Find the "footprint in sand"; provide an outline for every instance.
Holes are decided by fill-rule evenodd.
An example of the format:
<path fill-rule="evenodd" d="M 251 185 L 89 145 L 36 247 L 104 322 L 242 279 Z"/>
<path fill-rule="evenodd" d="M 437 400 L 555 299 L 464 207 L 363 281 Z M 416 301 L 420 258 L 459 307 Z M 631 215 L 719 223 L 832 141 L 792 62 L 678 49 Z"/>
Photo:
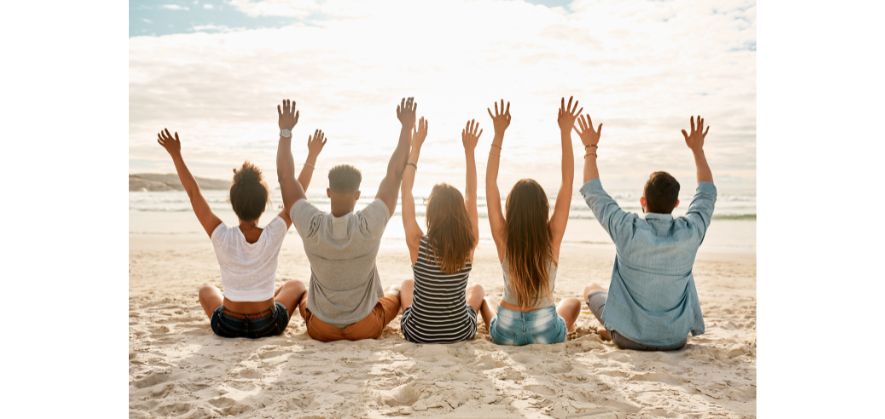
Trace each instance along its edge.
<path fill-rule="evenodd" d="M 134 381 L 133 384 L 136 388 L 144 388 L 149 387 L 168 381 L 171 377 L 171 375 L 167 373 L 151 373 L 146 376 L 140 379 Z"/>
<path fill-rule="evenodd" d="M 540 385 L 534 384 L 532 385 L 527 385 L 523 387 L 526 390 L 541 396 L 550 397 L 556 396 L 557 392 L 553 389 L 545 385 Z"/>
<path fill-rule="evenodd" d="M 310 407 L 314 400 L 316 396 L 309 394 L 301 394 L 297 395 L 294 395 L 286 401 L 286 405 L 289 410 L 305 409 Z"/>
<path fill-rule="evenodd" d="M 422 393 L 415 383 L 407 383 L 393 389 L 383 396 L 381 401 L 388 406 L 411 406 L 419 399 Z"/>
<path fill-rule="evenodd" d="M 239 378 L 243 378 L 256 379 L 261 378 L 262 374 L 258 369 L 250 368 L 243 368 L 233 372 L 232 375 Z"/>
<path fill-rule="evenodd" d="M 167 416 L 180 416 L 184 415 L 192 410 L 192 406 L 188 403 L 181 402 L 172 403 L 166 404 L 159 406 L 156 411 L 162 415 Z"/>
<path fill-rule="evenodd" d="M 517 370 L 512 368 L 505 368 L 501 373 L 497 374 L 496 379 L 504 381 L 512 381 L 518 384 L 522 382 L 526 378 L 523 374 Z"/>
<path fill-rule="evenodd" d="M 161 398 L 165 397 L 174 390 L 176 386 L 172 383 L 167 383 L 160 388 L 150 391 L 149 392 L 150 396 L 154 398 Z"/>
<path fill-rule="evenodd" d="M 160 326 L 151 327 L 150 329 L 150 333 L 155 334 L 165 334 L 170 332 L 170 328 L 164 325 L 160 325 Z"/>
<path fill-rule="evenodd" d="M 244 413 L 249 410 L 249 406 L 238 402 L 235 400 L 225 396 L 219 396 L 208 401 L 210 404 L 219 409 L 220 413 L 224 415 L 238 415 Z"/>
<path fill-rule="evenodd" d="M 280 356 L 290 354 L 291 351 L 284 350 L 276 346 L 271 346 L 273 347 L 262 348 L 262 350 L 258 353 L 258 357 L 263 360 Z"/>
<path fill-rule="evenodd" d="M 495 358 L 488 354 L 484 354 L 474 359 L 473 366 L 480 370 L 486 370 L 500 368 L 504 367 L 508 364 L 500 360 Z"/>
<path fill-rule="evenodd" d="M 574 369 L 570 362 L 567 361 L 563 362 L 555 362 L 547 364 L 542 364 L 543 369 L 545 373 L 560 374 L 569 372 Z"/>

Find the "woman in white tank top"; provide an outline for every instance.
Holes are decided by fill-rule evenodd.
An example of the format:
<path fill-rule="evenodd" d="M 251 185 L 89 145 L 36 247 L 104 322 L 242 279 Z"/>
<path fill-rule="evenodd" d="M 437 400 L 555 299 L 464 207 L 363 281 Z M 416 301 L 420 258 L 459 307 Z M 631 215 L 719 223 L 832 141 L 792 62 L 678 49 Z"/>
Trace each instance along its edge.
<path fill-rule="evenodd" d="M 268 202 L 269 190 L 261 175 L 261 169 L 246 161 L 239 170 L 235 169 L 230 194 L 230 202 L 240 222 L 233 226 L 226 226 L 212 211 L 183 160 L 177 131 L 174 135 L 165 130 L 159 133 L 158 142 L 171 156 L 180 180 L 189 197 L 193 210 L 202 226 L 211 239 L 220 268 L 223 293 L 213 285 L 203 285 L 199 291 L 199 301 L 211 324 L 213 330 L 218 336 L 255 338 L 281 334 L 304 295 L 305 287 L 301 281 L 286 281 L 275 290 L 275 278 L 279 251 L 290 225 L 289 208 L 285 208 L 263 228 L 258 227 L 258 221 Z M 299 179 L 306 190 L 310 181 L 316 159 L 325 144 L 323 133 L 319 131 L 308 140 L 309 154 Z M 286 121 L 281 114 L 280 124 L 286 123 L 290 131 L 297 119 L 287 105 Z"/>

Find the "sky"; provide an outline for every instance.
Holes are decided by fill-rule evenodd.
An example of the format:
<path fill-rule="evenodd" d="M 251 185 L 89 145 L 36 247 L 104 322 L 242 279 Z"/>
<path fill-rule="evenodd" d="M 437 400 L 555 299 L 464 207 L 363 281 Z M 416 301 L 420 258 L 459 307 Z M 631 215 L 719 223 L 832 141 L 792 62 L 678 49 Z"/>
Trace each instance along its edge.
<path fill-rule="evenodd" d="M 381 2 L 298 0 L 130 1 L 130 139 L 130 172 L 173 173 L 175 167 L 155 141 L 157 132 L 164 127 L 180 132 L 185 159 L 194 175 L 227 179 L 234 167 L 249 159 L 273 174 L 278 133 L 276 106 L 284 97 L 296 101 L 301 113 L 293 147 L 297 167 L 306 155 L 307 134 L 322 128 L 329 139 L 314 172 L 318 183 L 325 185 L 325 174 L 334 164 L 352 163 L 363 171 L 363 190 L 374 194 L 398 138 L 399 124 L 394 111 L 402 96 L 415 96 L 419 115 L 429 119 L 429 132 L 419 164 L 415 194 L 427 193 L 435 182 L 450 182 L 463 189 L 464 162 L 459 133 L 468 119 L 476 119 L 485 130 L 477 150 L 478 171 L 482 180 L 493 129 L 486 108 L 499 98 L 511 101 L 512 124 L 505 135 L 499 184 L 504 192 L 519 178 L 534 177 L 552 196 L 559 187 L 561 151 L 556 115 L 561 96 L 574 95 L 595 121 L 605 124 L 598 154 L 603 185 L 614 190 L 639 191 L 652 170 L 669 170 L 690 192 L 695 186 L 693 161 L 679 130 L 688 128 L 690 114 L 702 114 L 711 127 L 705 148 L 721 194 L 755 194 L 756 47 L 755 2 L 740 0 L 716 1 L 584 0 L 541 2 L 491 0 L 431 2 Z M 576 191 L 580 187 L 583 148 L 574 134 Z"/>

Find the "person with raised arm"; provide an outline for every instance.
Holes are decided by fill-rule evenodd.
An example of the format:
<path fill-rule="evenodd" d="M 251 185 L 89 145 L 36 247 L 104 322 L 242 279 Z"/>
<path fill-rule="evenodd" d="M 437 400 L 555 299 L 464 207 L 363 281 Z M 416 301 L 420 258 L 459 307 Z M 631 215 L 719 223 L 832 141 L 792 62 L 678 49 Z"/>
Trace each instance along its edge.
<path fill-rule="evenodd" d="M 475 157 L 475 149 L 482 132 L 475 120 L 468 121 L 461 133 L 466 163 L 466 198 L 454 187 L 445 183 L 435 184 L 426 203 L 427 235 L 422 231 L 416 220 L 414 198 L 412 194 L 421 148 L 427 134 L 427 125 L 423 117 L 412 137 L 411 149 L 402 184 L 402 220 L 413 270 L 413 279 L 402 282 L 401 297 L 403 310 L 401 329 L 406 340 L 416 343 L 451 343 L 473 339 L 477 329 L 477 314 L 484 306 L 484 291 L 480 284 L 467 285 L 472 266 L 473 255 L 478 242 L 477 180 Z M 491 317 L 488 309 L 483 309 L 483 318 L 487 327 Z"/>
<path fill-rule="evenodd" d="M 617 249 L 609 290 L 593 283 L 584 289 L 584 299 L 594 316 L 604 325 L 597 330 L 604 340 L 612 340 L 619 348 L 639 350 L 676 350 L 686 346 L 689 334 L 696 336 L 704 333 L 705 327 L 693 276 L 693 267 L 696 255 L 712 219 L 717 193 L 703 147 L 709 128 L 701 116 L 690 118 L 690 132 L 682 131 L 683 137 L 695 160 L 698 185 L 693 199 L 684 217 L 673 217 L 672 212 L 679 204 L 680 185 L 674 177 L 663 171 L 653 172 L 645 184 L 640 203 L 645 217 L 624 211 L 602 188 L 597 163 L 597 152 L 602 129 L 601 122 L 595 130 L 588 114 L 579 119 L 580 130 L 575 127 L 585 147 L 584 185 L 580 191 L 596 218 L 612 239 Z"/>
<path fill-rule="evenodd" d="M 563 97 L 558 114 L 562 152 L 562 179 L 552 216 L 550 216 L 548 198 L 542 187 L 534 179 L 521 179 L 513 187 L 506 199 L 506 217 L 502 211 L 497 179 L 504 134 L 511 121 L 510 103 L 495 103 L 495 113 L 488 109 L 495 131 L 487 166 L 486 181 L 486 197 L 489 222 L 503 272 L 504 284 L 504 295 L 499 308 L 491 298 L 486 301 L 490 313 L 495 313 L 489 328 L 492 341 L 501 345 L 523 345 L 535 343 L 564 343 L 569 331 L 573 330 L 580 311 L 580 301 L 575 298 L 565 298 L 558 305 L 554 305 L 555 276 L 559 260 L 560 248 L 568 220 L 574 175 L 574 162 L 571 132 L 576 118 L 583 109 L 578 110 L 578 102 L 570 98 L 567 106 Z"/>
<path fill-rule="evenodd" d="M 294 163 L 291 153 L 291 129 L 297 121 L 298 113 L 284 101 L 279 117 L 280 137 L 277 155 L 278 173 L 284 204 L 291 207 L 289 214 L 303 242 L 305 252 L 311 265 L 311 276 L 307 296 L 298 307 L 306 323 L 309 337 L 321 341 L 354 340 L 379 338 L 385 326 L 397 316 L 400 308 L 399 290 L 383 293 L 376 265 L 376 258 L 387 222 L 395 211 L 398 194 L 409 152 L 411 135 L 416 123 L 416 104 L 413 98 L 402 99 L 397 109 L 397 116 L 401 124 L 399 140 L 388 164 L 386 174 L 380 185 L 374 201 L 359 211 L 353 211 L 360 196 L 361 173 L 353 166 L 345 165 L 334 166 L 328 174 L 329 184 L 327 195 L 330 199 L 330 212 L 324 212 L 308 202 L 300 185 L 294 178 Z"/>
<path fill-rule="evenodd" d="M 233 183 L 230 189 L 230 202 L 239 220 L 237 225 L 227 226 L 213 213 L 183 159 L 178 133 L 171 134 L 166 128 L 158 134 L 158 142 L 171 156 L 182 185 L 187 193 L 194 211 L 201 225 L 210 238 L 220 267 L 223 292 L 213 285 L 203 285 L 199 291 L 199 301 L 210 322 L 213 332 L 219 336 L 256 338 L 282 334 L 306 290 L 304 284 L 296 280 L 285 281 L 274 291 L 279 251 L 291 222 L 286 208 L 261 229 L 257 224 L 269 200 L 269 189 L 258 167 L 249 162 L 243 163 L 239 170 L 234 169 Z M 306 188 L 310 180 L 313 165 L 325 142 L 319 130 L 308 142 L 308 161 L 299 176 Z"/>

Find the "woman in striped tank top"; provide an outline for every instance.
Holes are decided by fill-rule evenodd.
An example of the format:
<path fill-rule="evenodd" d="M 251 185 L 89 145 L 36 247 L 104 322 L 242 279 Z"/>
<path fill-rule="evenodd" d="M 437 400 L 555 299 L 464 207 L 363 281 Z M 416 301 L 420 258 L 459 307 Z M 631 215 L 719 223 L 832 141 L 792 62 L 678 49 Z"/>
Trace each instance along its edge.
<path fill-rule="evenodd" d="M 402 218 L 415 279 L 403 281 L 400 294 L 403 310 L 401 328 L 406 340 L 417 343 L 450 343 L 473 339 L 476 332 L 477 312 L 482 310 L 487 327 L 492 315 L 484 303 L 484 291 L 480 285 L 467 286 L 474 251 L 478 242 L 477 181 L 474 151 L 481 133 L 475 121 L 470 121 L 462 132 L 462 140 L 465 151 L 467 171 L 466 199 L 455 187 L 443 183 L 435 185 L 428 199 L 426 210 L 427 234 L 423 233 L 416 220 L 414 199 L 412 192 L 420 150 L 427 135 L 427 124 L 422 120 L 417 130 L 413 132 L 409 159 L 403 175 L 402 190 Z"/>

